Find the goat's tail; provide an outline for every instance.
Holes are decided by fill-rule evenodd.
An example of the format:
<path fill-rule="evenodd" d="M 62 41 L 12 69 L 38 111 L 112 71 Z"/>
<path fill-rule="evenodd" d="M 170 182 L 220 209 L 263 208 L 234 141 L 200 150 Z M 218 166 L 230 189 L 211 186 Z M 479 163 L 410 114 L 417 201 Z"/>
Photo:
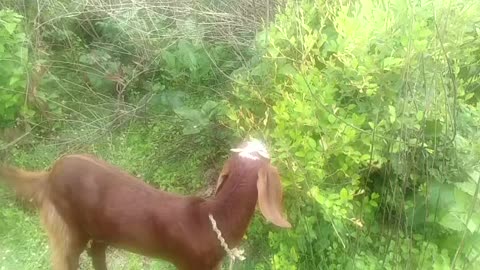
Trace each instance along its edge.
<path fill-rule="evenodd" d="M 49 173 L 44 171 L 36 172 L 32 172 L 9 166 L 4 165 L 0 165 L 0 180 L 4 182 L 14 190 L 16 194 L 19 198 L 28 202 L 32 203 L 38 207 L 40 206 L 45 197 L 46 185 Z"/>

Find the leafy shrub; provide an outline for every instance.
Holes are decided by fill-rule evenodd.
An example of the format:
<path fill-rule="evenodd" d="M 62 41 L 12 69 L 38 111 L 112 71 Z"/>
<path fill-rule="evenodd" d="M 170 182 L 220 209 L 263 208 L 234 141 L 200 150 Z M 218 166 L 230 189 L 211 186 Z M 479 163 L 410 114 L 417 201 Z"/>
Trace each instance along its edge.
<path fill-rule="evenodd" d="M 0 128 L 9 127 L 15 125 L 17 119 L 21 114 L 26 115 L 31 113 L 25 105 L 25 91 L 27 84 L 27 75 L 26 71 L 28 64 L 28 50 L 26 44 L 26 39 L 25 34 L 22 28 L 22 16 L 10 10 L 5 9 L 0 11 Z"/>
<path fill-rule="evenodd" d="M 290 194 L 290 215 L 296 225 L 293 231 L 270 234 L 270 244 L 275 256 L 272 263 L 277 269 L 343 269 L 358 268 L 362 269 L 393 268 L 399 264 L 407 268 L 445 268 L 451 265 L 472 264 L 480 251 L 474 244 L 480 223 L 475 190 L 478 185 L 478 144 L 475 139 L 478 133 L 476 91 L 465 71 L 479 68 L 477 27 L 480 5 L 474 1 L 463 1 L 454 4 L 437 1 L 422 2 L 409 6 L 403 1 L 393 1 L 379 5 L 376 1 L 342 4 L 333 4 L 327 1 L 290 1 L 277 17 L 275 23 L 258 37 L 259 56 L 252 60 L 251 66 L 237 73 L 232 109 L 229 115 L 233 126 L 238 129 L 241 136 L 266 134 L 277 163 L 281 165 L 285 180 L 286 194 Z"/>

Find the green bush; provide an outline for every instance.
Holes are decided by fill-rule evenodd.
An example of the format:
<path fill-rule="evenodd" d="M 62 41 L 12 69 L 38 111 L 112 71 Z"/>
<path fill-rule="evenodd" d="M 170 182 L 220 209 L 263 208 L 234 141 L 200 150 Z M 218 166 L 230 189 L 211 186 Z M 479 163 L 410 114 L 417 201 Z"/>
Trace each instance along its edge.
<path fill-rule="evenodd" d="M 10 127 L 16 124 L 17 117 L 22 115 L 27 115 L 31 113 L 25 105 L 25 92 L 27 84 L 28 50 L 26 43 L 25 33 L 22 27 L 22 16 L 10 10 L 0 10 L 0 128 Z"/>
<path fill-rule="evenodd" d="M 295 226 L 292 232 L 270 233 L 270 245 L 274 255 L 272 263 L 276 269 L 370 269 L 404 267 L 410 269 L 440 269 L 473 264 L 480 252 L 479 246 L 475 244 L 479 235 L 480 217 L 475 197 L 479 171 L 478 114 L 478 75 L 471 73 L 480 67 L 478 27 L 479 4 L 475 1 L 448 2 L 434 1 L 408 3 L 400 0 L 381 4 L 374 0 L 357 2 L 290 1 L 270 28 L 258 36 L 259 56 L 253 59 L 251 65 L 237 73 L 230 119 L 241 136 L 264 134 L 271 143 L 274 160 L 282 168 L 291 218 Z"/>

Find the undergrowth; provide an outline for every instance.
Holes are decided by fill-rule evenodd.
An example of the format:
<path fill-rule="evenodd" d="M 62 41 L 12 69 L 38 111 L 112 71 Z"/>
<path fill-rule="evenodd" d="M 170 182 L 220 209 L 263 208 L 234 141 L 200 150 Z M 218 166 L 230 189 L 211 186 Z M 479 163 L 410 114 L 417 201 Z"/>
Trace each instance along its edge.
<path fill-rule="evenodd" d="M 293 230 L 269 234 L 271 264 L 278 269 L 474 269 L 480 254 L 480 216 L 478 210 L 479 171 L 478 116 L 478 58 L 480 6 L 477 1 L 340 1 L 290 1 L 269 28 L 257 38 L 259 57 L 236 73 L 230 118 L 238 133 L 264 136 L 274 150 L 273 159 L 281 166 L 284 173 L 289 215 L 296 225 Z"/>

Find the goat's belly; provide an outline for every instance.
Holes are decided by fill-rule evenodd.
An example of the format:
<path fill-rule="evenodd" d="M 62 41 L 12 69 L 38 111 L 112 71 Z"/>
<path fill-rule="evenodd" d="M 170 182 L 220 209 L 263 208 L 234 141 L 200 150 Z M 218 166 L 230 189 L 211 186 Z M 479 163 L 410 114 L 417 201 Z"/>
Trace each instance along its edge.
<path fill-rule="evenodd" d="M 164 230 L 160 224 L 154 222 L 154 216 L 149 206 L 137 205 L 131 208 L 127 207 L 116 207 L 107 203 L 108 207 L 100 209 L 92 209 L 83 214 L 85 232 L 90 238 L 107 243 L 112 246 L 147 256 L 167 259 L 170 258 L 169 251 L 175 247 L 170 247 L 167 243 L 171 242 L 158 233 L 159 230 Z"/>
<path fill-rule="evenodd" d="M 157 248 L 149 246 L 144 243 L 137 243 L 117 242 L 106 242 L 108 245 L 118 249 L 124 250 L 133 253 L 144 256 L 161 259 L 170 261 L 173 257 L 169 256 L 168 252 L 164 250 L 161 250 Z"/>
<path fill-rule="evenodd" d="M 169 246 L 158 242 L 154 243 L 151 241 L 139 241 L 139 239 L 125 239 L 119 240 L 118 238 L 111 241 L 107 240 L 103 240 L 101 241 L 112 247 L 140 255 L 163 260 L 172 263 L 176 264 L 182 260 L 191 256 L 182 252 L 175 248 Z"/>

